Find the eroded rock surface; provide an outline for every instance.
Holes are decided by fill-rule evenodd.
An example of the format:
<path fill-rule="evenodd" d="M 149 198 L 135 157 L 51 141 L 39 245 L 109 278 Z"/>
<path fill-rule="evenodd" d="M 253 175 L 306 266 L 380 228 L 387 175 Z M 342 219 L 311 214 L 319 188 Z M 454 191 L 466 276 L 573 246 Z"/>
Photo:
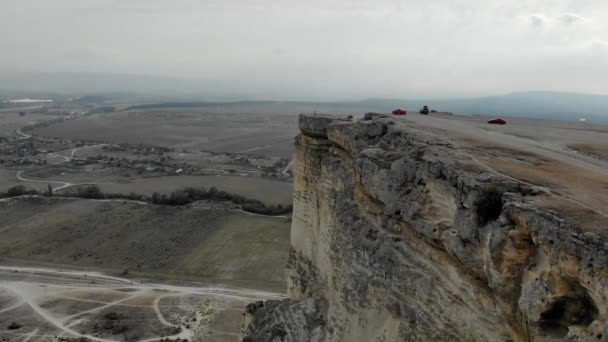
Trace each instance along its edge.
<path fill-rule="evenodd" d="M 294 211 L 288 267 L 288 300 L 270 303 L 249 312 L 245 341 L 536 341 L 568 340 L 573 341 L 594 341 L 607 339 L 606 321 L 608 306 L 608 246 L 603 237 L 573 224 L 558 212 L 537 205 L 553 195 L 536 186 L 488 170 L 472 155 L 437 134 L 414 128 L 391 117 L 369 114 L 362 120 L 356 121 L 317 116 L 301 116 L 293 169 L 295 182 Z"/>

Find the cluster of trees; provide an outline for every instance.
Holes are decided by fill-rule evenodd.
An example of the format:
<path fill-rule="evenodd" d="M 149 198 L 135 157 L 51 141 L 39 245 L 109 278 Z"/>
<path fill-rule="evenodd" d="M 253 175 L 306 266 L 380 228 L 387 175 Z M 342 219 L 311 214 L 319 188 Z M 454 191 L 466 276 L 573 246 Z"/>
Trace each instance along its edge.
<path fill-rule="evenodd" d="M 32 193 L 32 191 L 28 191 L 25 186 L 21 185 L 20 185 L 9 188 L 5 193 L 0 193 L 0 198 L 16 197 L 18 196 L 30 194 Z"/>
<path fill-rule="evenodd" d="M 292 212 L 292 206 L 274 205 L 268 205 L 258 200 L 247 198 L 243 196 L 222 191 L 214 187 L 208 189 L 191 187 L 186 188 L 172 192 L 168 195 L 155 192 L 150 199 L 150 203 L 166 205 L 183 205 L 202 200 L 207 200 L 221 202 L 229 202 L 240 205 L 244 211 L 266 215 L 280 215 Z"/>
<path fill-rule="evenodd" d="M 73 197 L 91 199 L 119 199 L 143 201 L 154 204 L 176 206 L 186 205 L 197 201 L 206 200 L 220 202 L 229 202 L 240 205 L 243 210 L 248 212 L 265 215 L 278 215 L 287 214 L 292 212 L 292 205 L 285 206 L 281 205 L 268 205 L 258 200 L 247 198 L 243 196 L 221 191 L 212 186 L 210 189 L 189 187 L 166 194 L 161 194 L 156 192 L 151 196 L 146 196 L 134 193 L 127 194 L 103 193 L 97 185 L 92 184 L 84 186 L 76 186 L 68 194 L 54 194 L 50 184 L 46 192 L 40 192 L 36 190 L 28 190 L 22 185 L 15 186 L 11 188 L 5 193 L 0 193 L 0 198 L 15 197 L 25 195 L 41 195 L 49 197 L 55 196 L 60 197 Z"/>
<path fill-rule="evenodd" d="M 48 185 L 47 191 L 42 192 L 35 190 L 29 190 L 23 185 L 18 185 L 10 188 L 4 193 L 0 192 L 0 198 L 5 198 L 16 197 L 26 195 L 43 195 L 49 197 L 53 197 L 53 193 L 52 186 Z"/>

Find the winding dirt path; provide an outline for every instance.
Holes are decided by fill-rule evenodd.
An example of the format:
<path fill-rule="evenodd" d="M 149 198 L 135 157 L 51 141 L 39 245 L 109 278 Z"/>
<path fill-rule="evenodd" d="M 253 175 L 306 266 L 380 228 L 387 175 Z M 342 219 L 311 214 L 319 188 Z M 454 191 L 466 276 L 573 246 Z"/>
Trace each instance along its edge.
<path fill-rule="evenodd" d="M 16 178 L 21 181 L 25 182 L 42 183 L 60 184 L 62 185 L 52 188 L 53 191 L 56 191 L 75 185 L 75 184 L 67 182 L 58 181 L 46 180 L 37 180 L 25 178 L 22 175 L 24 171 L 18 171 L 16 175 Z"/>
<path fill-rule="evenodd" d="M 117 341 L 106 339 L 100 338 L 90 335 L 82 334 L 72 329 L 67 327 L 59 320 L 52 315 L 47 311 L 43 309 L 35 302 L 33 298 L 22 290 L 18 283 L 13 284 L 2 284 L 2 288 L 3 287 L 10 290 L 22 299 L 24 303 L 28 305 L 35 313 L 43 319 L 50 324 L 54 326 L 58 329 L 68 334 L 73 336 L 91 339 L 91 340 L 101 342 L 115 342 Z"/>
<path fill-rule="evenodd" d="M 31 135 L 24 133 L 23 133 L 21 128 L 20 128 L 15 131 L 18 136 L 19 134 L 19 139 L 27 139 L 31 138 Z"/>
<path fill-rule="evenodd" d="M 286 174 L 288 170 L 290 170 L 292 167 L 294 160 L 292 159 L 287 166 L 283 169 L 281 173 L 284 174 Z"/>
<path fill-rule="evenodd" d="M 34 330 L 28 334 L 27 333 L 25 340 L 24 338 L 23 342 L 28 342 L 32 337 L 36 336 L 36 335 L 39 330 L 40 329 L 36 329 Z"/>
<path fill-rule="evenodd" d="M 70 336 L 85 338 L 99 342 L 118 342 L 113 340 L 80 333 L 73 328 L 80 320 L 76 319 L 84 315 L 94 313 L 128 301 L 151 292 L 162 291 L 168 292 L 157 297 L 152 306 L 161 324 L 172 327 L 178 327 L 165 319 L 160 309 L 160 299 L 172 296 L 201 295 L 208 295 L 226 298 L 250 301 L 270 299 L 280 299 L 285 298 L 284 294 L 248 289 L 216 286 L 194 287 L 147 283 L 149 284 L 135 283 L 128 279 L 110 276 L 95 272 L 82 272 L 67 270 L 20 267 L 0 266 L 0 270 L 15 272 L 21 272 L 46 275 L 51 274 L 56 276 L 67 284 L 62 285 L 45 283 L 14 281 L 0 281 L 0 287 L 6 289 L 19 298 L 19 303 L 2 310 L 5 312 L 16 308 L 22 305 L 27 305 L 41 318 L 53 326 Z M 125 289 L 136 290 L 123 298 L 109 302 L 100 302 L 100 306 L 79 312 L 63 318 L 58 318 L 39 305 L 37 301 L 39 295 L 35 291 L 35 287 L 40 287 L 44 289 L 61 288 L 67 287 L 71 290 L 116 290 Z M 70 284 L 69 280 L 70 276 L 74 280 L 84 278 L 88 280 L 96 279 L 102 282 L 109 282 L 104 285 L 86 286 L 79 284 Z M 191 339 L 193 335 L 193 330 L 180 327 L 183 331 L 172 336 L 166 336 L 163 338 L 178 339 Z M 13 336 L 21 336 L 26 341 L 34 337 L 39 337 L 37 329 L 28 333 L 14 333 Z M 140 342 L 148 342 L 159 341 L 162 337 L 154 337 L 137 341 Z"/>
<path fill-rule="evenodd" d="M 50 180 L 40 180 L 30 179 L 23 177 L 23 170 L 16 172 L 16 178 L 21 181 L 25 182 L 42 183 L 60 184 L 59 186 L 52 188 L 53 192 L 61 190 L 72 186 L 79 185 L 96 184 L 94 183 L 74 183 L 62 181 Z M 54 164 L 60 164 L 68 162 L 75 158 L 77 151 L 85 149 L 91 148 L 108 145 L 106 144 L 96 144 L 98 145 L 93 145 L 76 148 L 70 150 L 70 156 L 65 156 L 60 154 L 56 152 L 47 153 L 46 156 L 48 156 L 64 158 L 64 160 Z M 20 128 L 17 133 L 26 135 L 20 132 Z M 29 138 L 30 136 L 26 136 Z"/>

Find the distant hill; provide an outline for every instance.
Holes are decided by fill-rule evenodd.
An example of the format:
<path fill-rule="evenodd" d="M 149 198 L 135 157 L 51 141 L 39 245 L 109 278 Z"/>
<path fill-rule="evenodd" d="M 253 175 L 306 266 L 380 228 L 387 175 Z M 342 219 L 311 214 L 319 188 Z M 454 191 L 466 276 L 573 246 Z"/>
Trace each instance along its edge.
<path fill-rule="evenodd" d="M 10 94 L 11 96 L 53 95 L 59 97 L 68 95 L 72 97 L 89 96 L 105 96 L 113 98 L 122 95 L 128 95 L 149 98 L 154 98 L 158 101 L 204 99 L 224 101 L 240 100 L 244 98 L 229 96 L 218 96 L 217 94 L 230 92 L 234 85 L 211 80 L 198 80 L 146 75 L 87 72 L 50 72 L 46 73 L 36 72 L 5 72 L 0 69 L 0 97 Z M 211 93 L 216 95 L 207 97 Z"/>
<path fill-rule="evenodd" d="M 286 110 L 290 113 L 296 111 L 340 113 L 350 112 L 355 113 L 370 111 L 387 112 L 396 108 L 405 108 L 414 111 L 426 104 L 432 109 L 466 115 L 511 116 L 566 120 L 576 120 L 586 118 L 591 122 L 599 122 L 608 123 L 608 96 L 576 93 L 540 91 L 520 92 L 503 95 L 469 98 L 431 98 L 425 99 L 407 98 L 406 93 L 403 99 L 369 99 L 358 101 L 317 102 L 309 101 L 251 101 L 246 97 L 234 93 L 237 85 L 214 80 L 189 80 L 155 76 L 103 73 L 17 73 L 3 72 L 0 81 L 0 96 L 21 94 L 28 96 L 55 94 L 59 96 L 86 96 L 85 100 L 115 99 L 138 98 L 130 103 L 154 103 L 143 107 L 133 107 L 137 109 L 179 107 L 228 106 L 228 105 L 253 106 L 260 110 L 272 107 L 274 111 Z"/>
<path fill-rule="evenodd" d="M 413 109 L 426 105 L 433 109 L 452 112 L 465 115 L 474 115 L 541 118 L 546 119 L 569 120 L 577 120 L 581 118 L 586 118 L 590 121 L 597 122 L 608 122 L 608 96 L 602 95 L 556 92 L 549 92 L 538 91 L 534 92 L 522 92 L 503 95 L 474 98 L 410 100 L 401 101 L 395 100 L 370 100 L 362 101 L 368 105 L 372 104 L 389 108 L 398 104 Z"/>
<path fill-rule="evenodd" d="M 426 104 L 434 110 L 452 112 L 456 114 L 467 115 L 518 117 L 524 117 L 574 121 L 585 117 L 589 122 L 608 123 L 608 96 L 602 95 L 550 92 L 526 92 L 505 95 L 475 98 L 449 99 L 414 99 L 410 100 L 388 99 L 369 99 L 361 101 L 327 102 L 285 101 L 287 102 L 269 101 L 202 102 L 166 102 L 132 106 L 127 109 L 152 109 L 193 107 L 238 106 L 243 108 L 249 106 L 253 109 L 261 106 L 280 105 L 287 113 L 296 110 L 304 112 L 347 113 L 359 113 L 372 111 L 383 112 L 389 112 L 396 108 L 404 108 L 414 112 Z"/>

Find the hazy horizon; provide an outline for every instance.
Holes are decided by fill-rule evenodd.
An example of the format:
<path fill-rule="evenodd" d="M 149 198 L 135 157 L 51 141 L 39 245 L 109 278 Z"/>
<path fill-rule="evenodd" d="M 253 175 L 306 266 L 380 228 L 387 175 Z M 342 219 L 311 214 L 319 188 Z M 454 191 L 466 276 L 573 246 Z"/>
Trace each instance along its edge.
<path fill-rule="evenodd" d="M 361 1 L 305 2 L 287 1 L 275 3 L 268 0 L 242 1 L 146 0 L 119 1 L 35 0 L 0 0 L 4 8 L 0 15 L 0 41 L 3 51 L 0 57 L 0 70 L 33 73 L 84 72 L 138 75 L 183 80 L 214 96 L 240 96 L 253 98 L 338 100 L 373 98 L 444 98 L 481 96 L 538 90 L 601 94 L 608 92 L 608 14 L 608 4 L 600 1 L 554 1 L 534 0 L 521 4 L 496 1 L 441 1 L 437 2 L 380 0 L 371 4 Z"/>

